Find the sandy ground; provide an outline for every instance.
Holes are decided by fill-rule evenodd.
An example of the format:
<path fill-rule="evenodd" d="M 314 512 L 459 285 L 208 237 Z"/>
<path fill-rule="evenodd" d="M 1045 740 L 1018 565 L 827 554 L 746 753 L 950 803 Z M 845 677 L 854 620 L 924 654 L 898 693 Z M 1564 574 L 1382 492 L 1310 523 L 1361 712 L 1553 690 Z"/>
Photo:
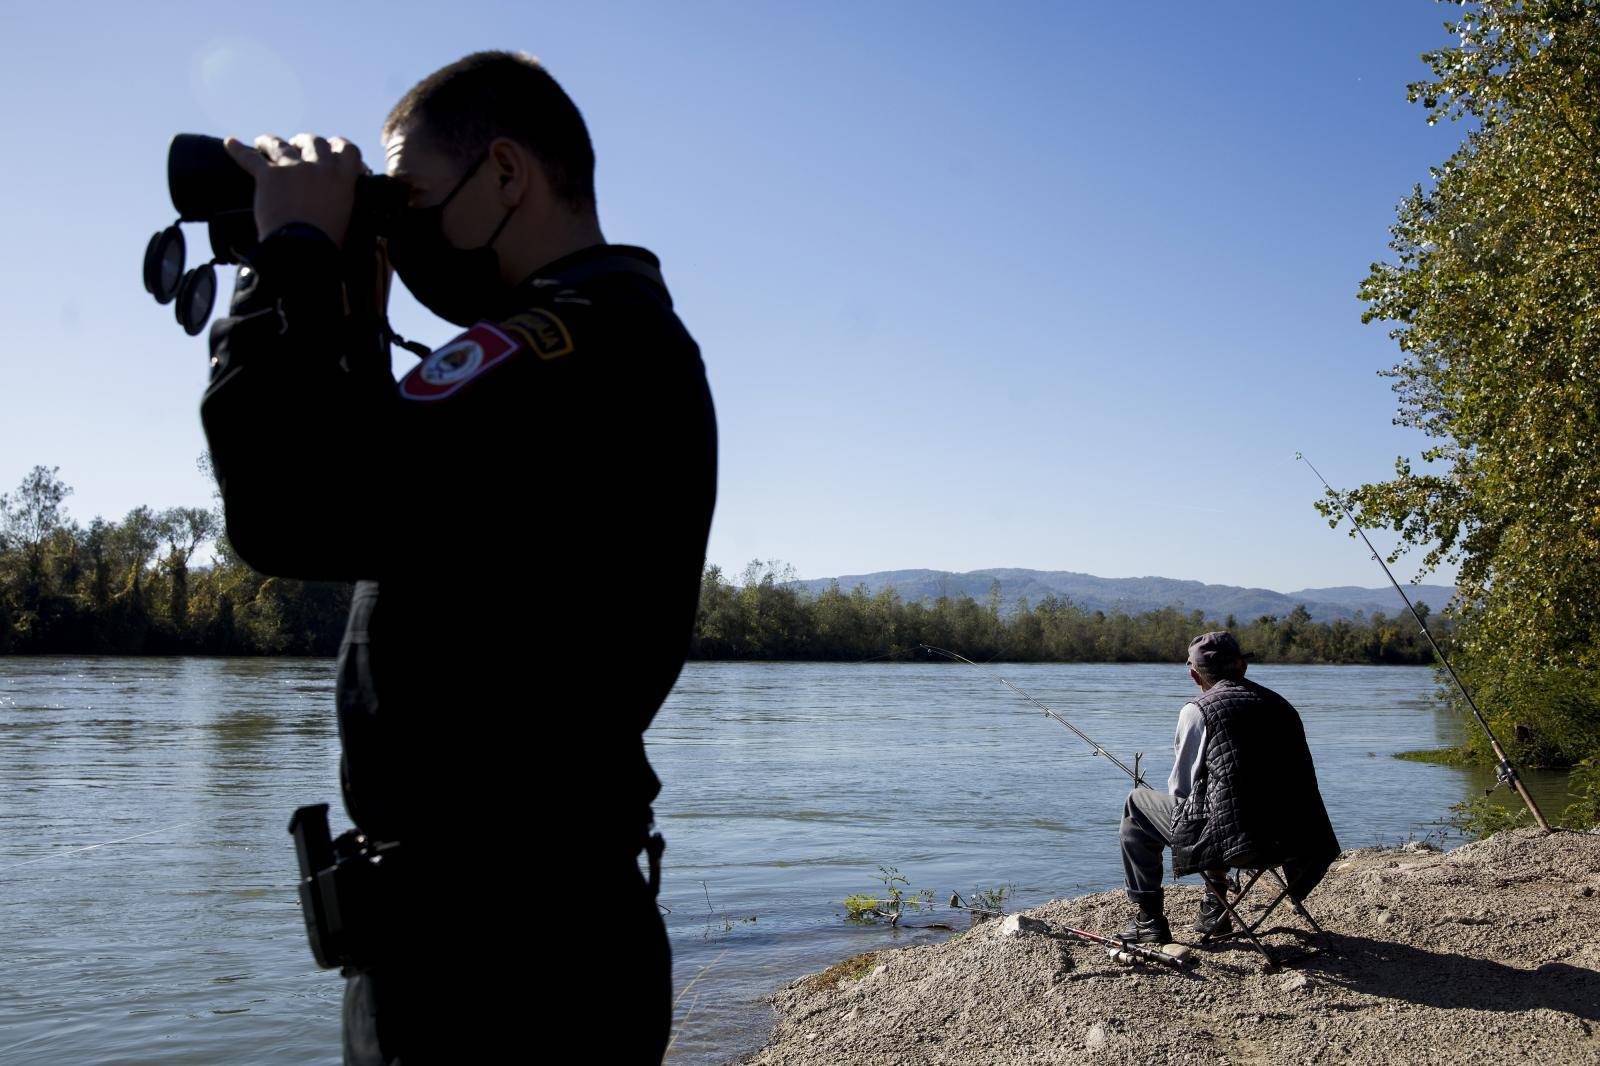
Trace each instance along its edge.
<path fill-rule="evenodd" d="M 1112 962 L 1103 949 L 1034 932 L 1003 936 L 997 920 L 940 944 L 885 951 L 830 976 L 800 978 L 772 997 L 780 1017 L 766 1047 L 740 1061 L 750 1066 L 880 1064 L 1226 1063 L 1600 1063 L 1600 834 L 1544 834 L 1532 829 L 1512 831 L 1442 854 L 1414 844 L 1398 850 L 1366 849 L 1344 854 L 1306 904 L 1332 936 L 1336 952 L 1268 972 L 1254 953 L 1229 943 L 1196 949 L 1197 965 L 1184 972 Z M 1046 904 L 1024 914 L 1054 924 L 1110 932 L 1125 923 L 1130 908 L 1118 892 Z M 1178 937 L 1192 920 L 1201 895 L 1197 886 L 1169 887 L 1168 914 Z M 1298 941 L 1281 932 L 1268 941 L 1288 948 Z M 1300 924 L 1283 910 L 1272 921 Z"/>

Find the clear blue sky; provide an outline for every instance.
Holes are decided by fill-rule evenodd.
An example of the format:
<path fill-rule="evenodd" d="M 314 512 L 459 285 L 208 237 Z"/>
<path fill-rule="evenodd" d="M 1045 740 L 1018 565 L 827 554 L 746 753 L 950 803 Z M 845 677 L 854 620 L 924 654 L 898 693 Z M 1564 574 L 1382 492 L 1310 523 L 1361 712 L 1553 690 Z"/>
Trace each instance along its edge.
<path fill-rule="evenodd" d="M 1318 488 L 1292 454 L 1305 450 L 1337 484 L 1384 477 L 1416 437 L 1391 425 L 1395 399 L 1376 372 L 1397 358 L 1383 326 L 1361 326 L 1355 287 L 1384 248 L 1395 202 L 1459 140 L 1460 127 L 1429 128 L 1403 94 L 1450 10 L 1425 0 L 1341 0 L 1337 3 L 769 4 L 20 4 L 0 4 L 0 132 L 9 151 L 0 175 L 0 320 L 5 330 L 0 487 L 11 488 L 33 464 L 60 465 L 75 518 L 207 501 L 210 489 L 193 464 L 204 445 L 197 414 L 207 352 L 141 291 L 138 266 L 148 234 L 171 221 L 163 158 L 172 132 L 345 134 L 381 160 L 377 131 L 389 106 L 412 82 L 468 51 L 498 46 L 536 53 L 581 105 L 597 146 L 600 209 L 607 238 L 655 249 L 708 365 L 723 432 L 720 497 L 709 557 L 733 570 L 753 556 L 788 560 L 806 577 L 904 567 L 1028 566 L 1123 576 L 1151 574 L 1278 588 L 1383 582 L 1376 568 L 1310 509 Z M 400 332 L 439 344 L 453 332 L 401 295 L 394 318 Z M 315 432 L 286 413 L 283 433 Z"/>

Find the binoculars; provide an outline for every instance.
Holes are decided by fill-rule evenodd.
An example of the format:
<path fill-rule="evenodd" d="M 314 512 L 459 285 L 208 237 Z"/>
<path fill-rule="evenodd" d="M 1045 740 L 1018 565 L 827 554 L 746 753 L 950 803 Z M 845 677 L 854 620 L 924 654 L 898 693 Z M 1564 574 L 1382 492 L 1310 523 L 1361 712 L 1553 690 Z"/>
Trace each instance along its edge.
<path fill-rule="evenodd" d="M 176 320 L 190 336 L 199 334 L 212 314 L 217 290 L 215 267 L 241 262 L 258 243 L 253 212 L 254 178 L 232 159 L 220 138 L 197 134 L 177 134 L 168 152 L 168 186 L 179 219 L 150 238 L 144 258 L 143 279 L 145 288 L 159 304 L 175 303 Z M 392 218 L 405 207 L 406 190 L 387 176 L 365 175 L 358 177 L 350 232 L 346 239 L 346 251 L 369 252 Z M 213 257 L 193 269 L 186 269 L 186 243 L 180 223 L 205 223 Z"/>

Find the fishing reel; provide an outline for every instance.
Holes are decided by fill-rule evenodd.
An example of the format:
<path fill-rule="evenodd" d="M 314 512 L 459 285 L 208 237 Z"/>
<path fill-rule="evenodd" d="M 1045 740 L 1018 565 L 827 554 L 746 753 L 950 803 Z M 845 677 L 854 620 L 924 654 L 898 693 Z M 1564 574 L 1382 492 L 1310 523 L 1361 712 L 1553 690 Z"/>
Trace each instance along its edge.
<path fill-rule="evenodd" d="M 1483 791 L 1485 796 L 1491 795 L 1503 786 L 1515 789 L 1517 780 L 1515 771 L 1507 760 L 1502 759 L 1496 766 L 1495 771 L 1496 781 Z"/>

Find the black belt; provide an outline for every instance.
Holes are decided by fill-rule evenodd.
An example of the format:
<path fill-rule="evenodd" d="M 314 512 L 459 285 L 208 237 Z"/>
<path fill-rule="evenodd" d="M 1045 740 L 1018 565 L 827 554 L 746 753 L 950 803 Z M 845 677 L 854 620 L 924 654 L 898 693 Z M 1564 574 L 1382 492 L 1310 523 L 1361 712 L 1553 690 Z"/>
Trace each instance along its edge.
<path fill-rule="evenodd" d="M 331 839 L 325 803 L 297 809 L 289 827 L 295 841 L 301 876 L 299 890 L 308 938 L 314 958 L 324 968 L 375 963 L 388 942 L 391 931 L 402 922 L 396 909 L 405 907 L 405 851 L 399 843 L 373 841 L 354 829 Z M 648 884 L 652 899 L 659 895 L 664 838 L 655 825 L 653 812 L 648 812 L 632 855 L 645 852 L 648 862 Z"/>

